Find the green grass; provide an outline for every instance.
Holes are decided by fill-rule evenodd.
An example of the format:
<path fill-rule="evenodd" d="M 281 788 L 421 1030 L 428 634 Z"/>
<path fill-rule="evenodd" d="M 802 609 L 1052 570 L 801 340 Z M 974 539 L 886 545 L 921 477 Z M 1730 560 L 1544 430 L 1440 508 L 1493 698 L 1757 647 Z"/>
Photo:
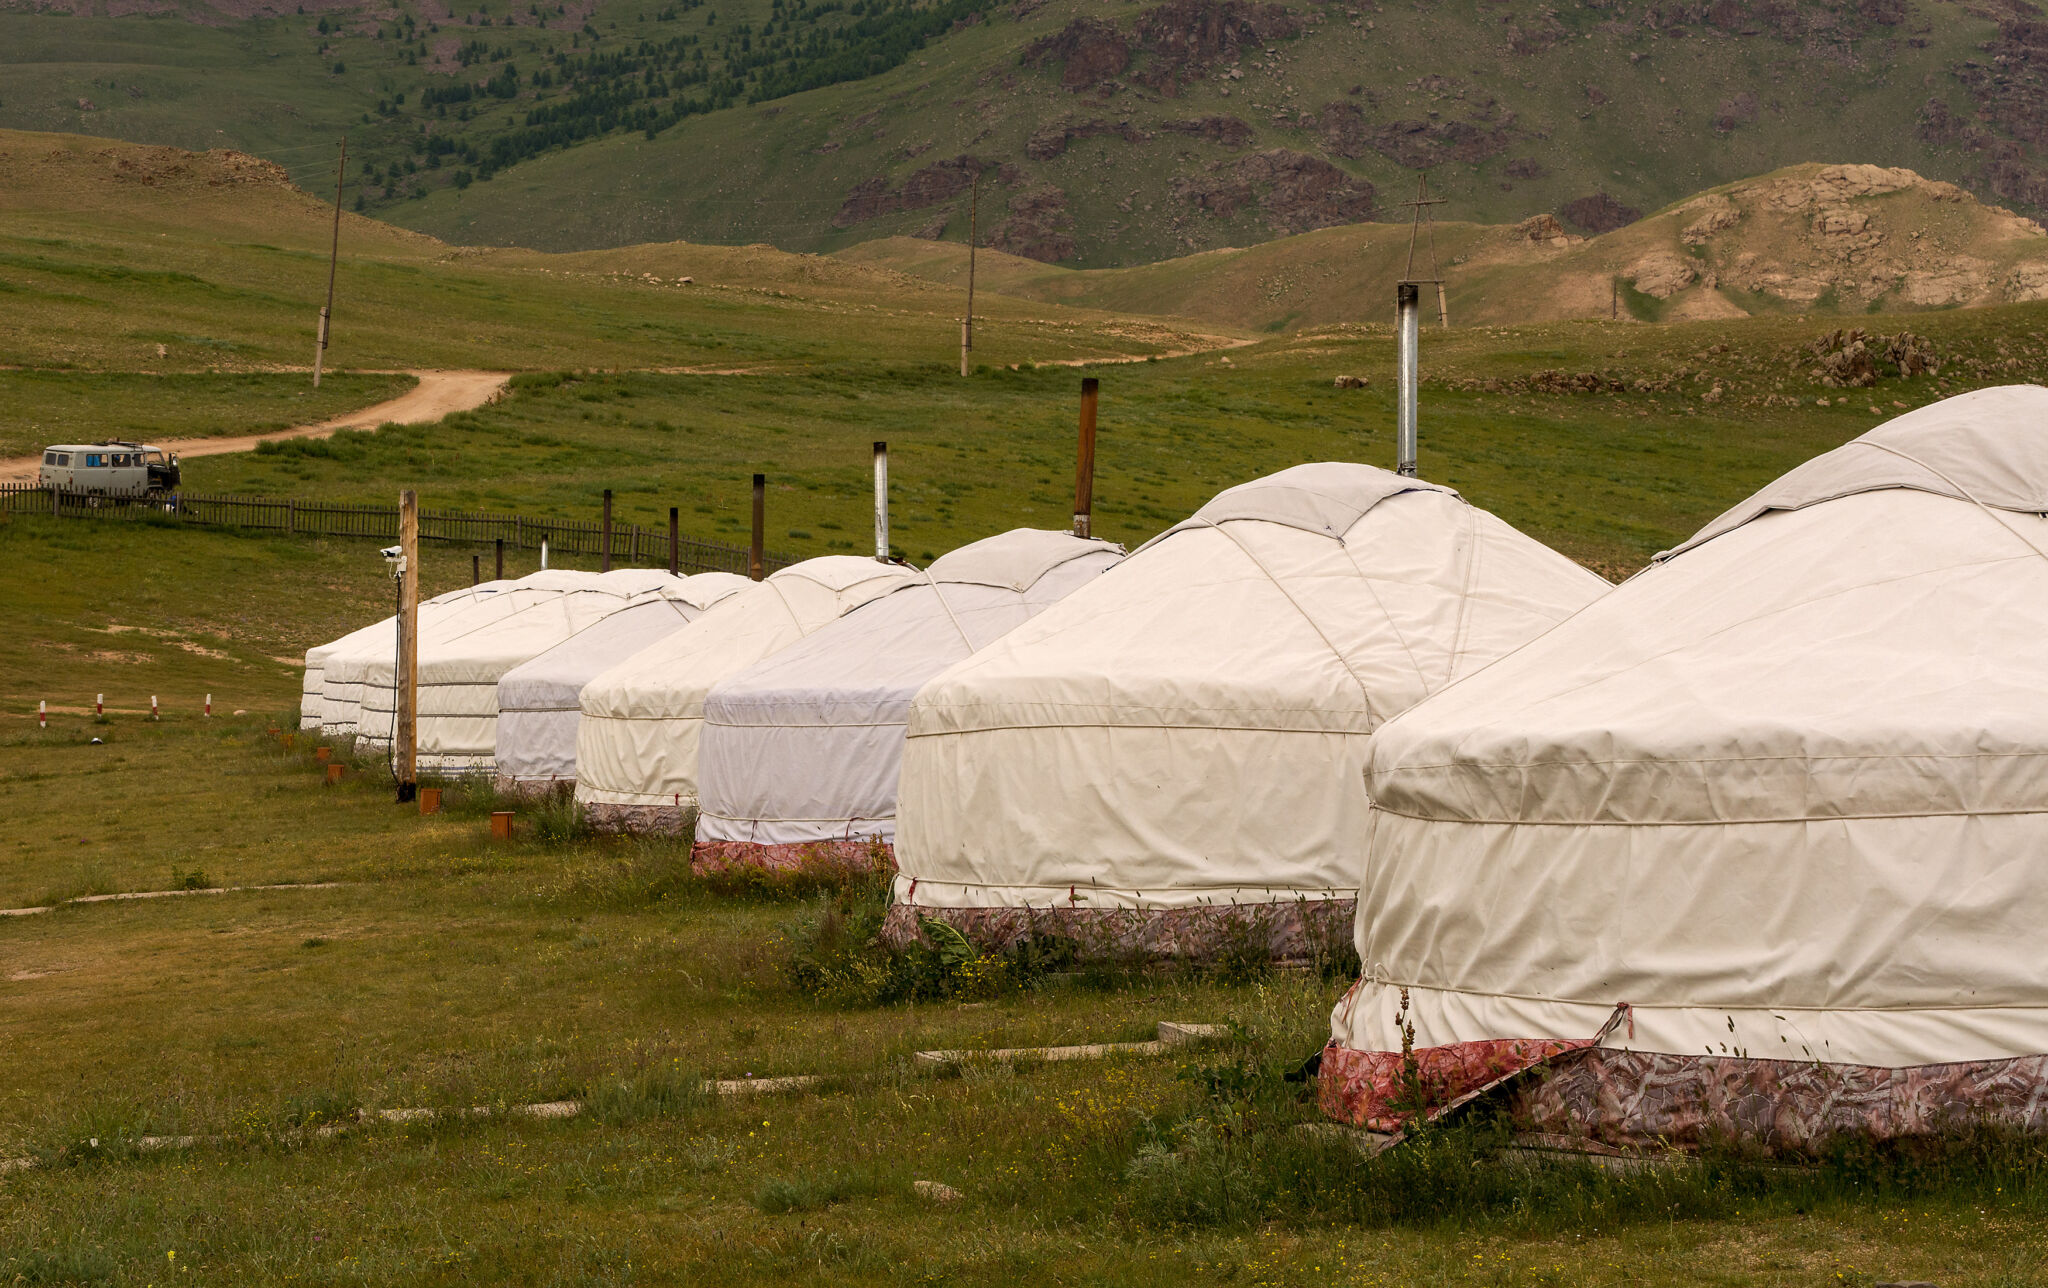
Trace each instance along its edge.
<path fill-rule="evenodd" d="M 796 556 L 862 549 L 871 501 L 869 443 L 879 436 L 891 442 L 892 542 L 916 562 L 1011 526 L 1064 527 L 1070 515 L 1076 372 L 1062 368 L 987 371 L 964 381 L 940 365 L 873 364 L 773 376 L 598 375 L 520 378 L 505 401 L 432 427 L 395 428 L 191 463 L 194 489 L 261 494 L 377 498 L 416 485 L 427 504 L 591 517 L 610 486 L 621 520 L 659 526 L 677 505 L 694 535 L 744 541 L 752 472 L 769 474 L 768 525 Z M 1609 573 L 1628 573 L 1785 469 L 1911 407 L 1973 385 L 2048 378 L 2048 305 L 1872 320 L 1875 329 L 1909 325 L 1931 336 L 1949 363 L 1939 378 L 1887 379 L 1873 390 L 1832 391 L 1810 382 L 1803 347 L 1826 326 L 1778 318 L 1653 328 L 1591 323 L 1426 334 L 1421 470 L 1536 536 Z M 1223 487 L 1305 460 L 1348 459 L 1392 466 L 1392 345 L 1386 331 L 1345 328 L 1208 356 L 1103 368 L 1096 532 L 1133 545 L 1179 520 Z M 1620 394 L 1487 393 L 1486 381 L 1522 381 L 1545 371 L 1598 373 L 1631 386 Z M 1334 374 L 1368 374 L 1368 390 L 1333 390 Z M 1640 379 L 1664 392 L 1634 393 Z"/>
<path fill-rule="evenodd" d="M 968 1003 L 838 1005 L 795 985 L 788 958 L 808 905 L 701 884 L 672 843 L 542 842 L 535 817 L 508 846 L 487 840 L 487 794 L 458 791 L 438 818 L 396 804 L 374 761 L 322 786 L 304 735 L 289 752 L 263 733 L 293 701 L 293 651 L 381 611 L 388 585 L 369 543 L 297 541 L 136 524 L 18 519 L 0 528 L 0 819 L 0 907 L 115 891 L 327 881 L 337 887 L 80 905 L 6 922 L 0 937 L 0 1018 L 11 1072 L 0 1084 L 0 1154 L 48 1164 L 0 1178 L 0 1271 L 16 1282 L 191 1282 L 828 1283 L 1067 1281 L 1086 1283 L 1797 1284 L 1925 1277 L 1947 1285 L 2019 1285 L 2045 1273 L 2038 1149 L 1994 1141 L 1953 1165 L 1847 1158 L 1809 1176 L 1728 1164 L 1637 1179 L 1504 1158 L 1481 1132 L 1368 1165 L 1344 1145 L 1294 1131 L 1317 1113 L 1281 1075 L 1318 1046 L 1341 980 L 1172 974 L 1061 980 Z M 1138 1039 L 1164 1018 L 1227 1024 L 1231 1038 L 1161 1060 L 919 1071 L 912 1051 Z M 365 1108 L 507 1106 L 565 1098 L 591 1105 L 578 1120 L 362 1124 L 333 1139 L 306 1134 Z M 702 1095 L 700 1078 L 823 1074 L 818 1092 L 737 1100 Z M 117 700 L 105 722 L 73 710 L 36 729 L 28 677 Z M 132 711 L 132 697 L 156 683 L 186 694 L 158 723 Z M 467 573 L 456 552 L 427 551 L 430 589 Z M 207 1137 L 193 1150 L 137 1152 L 142 1134 Z M 194 707 L 206 688 L 251 712 L 203 720 Z M 917 1197 L 918 1179 L 956 1187 L 957 1206 Z M 133 620 L 177 637 L 104 632 Z M 1186 378 L 1188 399 L 1227 396 Z M 91 642 L 141 659 L 96 657 Z"/>
<path fill-rule="evenodd" d="M 332 373 L 316 391 L 305 376 L 264 374 L 218 375 L 203 373 L 67 373 L 0 370 L 0 458 L 34 453 L 51 442 L 96 442 L 106 438 L 198 438 L 279 430 L 316 422 L 399 396 L 417 382 L 409 375 Z"/>

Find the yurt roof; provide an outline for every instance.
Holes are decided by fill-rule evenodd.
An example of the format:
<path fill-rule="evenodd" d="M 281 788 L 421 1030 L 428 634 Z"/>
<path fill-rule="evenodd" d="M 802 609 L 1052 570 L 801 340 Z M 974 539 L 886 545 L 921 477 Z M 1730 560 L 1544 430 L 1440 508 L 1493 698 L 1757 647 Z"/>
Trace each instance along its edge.
<path fill-rule="evenodd" d="M 1065 531 L 1019 528 L 960 547 L 937 559 L 926 572 L 928 582 L 985 585 L 1024 593 L 1054 568 L 1097 552 L 1120 552 L 1122 547 L 1099 539 L 1077 537 Z"/>
<path fill-rule="evenodd" d="M 830 555 L 805 560 L 776 571 L 765 580 L 769 585 L 793 581 L 807 581 L 836 592 L 846 590 L 869 581 L 883 578 L 900 579 L 905 573 L 904 566 L 882 562 L 871 557 L 847 555 Z"/>
<path fill-rule="evenodd" d="M 1897 488 L 1923 491 L 2010 511 L 2048 514 L 2048 389 L 2032 384 L 1979 389 L 1906 413 L 1794 469 L 1709 523 L 1689 540 L 1657 557 L 1665 561 L 1772 511 L 1791 511 L 1861 492 Z"/>
<path fill-rule="evenodd" d="M 1189 517 L 1146 544 L 1152 545 L 1182 531 L 1234 521 L 1253 520 L 1275 523 L 1339 539 L 1379 503 L 1406 492 L 1429 491 L 1458 496 L 1454 489 L 1361 464 L 1345 462 L 1318 462 L 1299 465 L 1223 490 Z"/>

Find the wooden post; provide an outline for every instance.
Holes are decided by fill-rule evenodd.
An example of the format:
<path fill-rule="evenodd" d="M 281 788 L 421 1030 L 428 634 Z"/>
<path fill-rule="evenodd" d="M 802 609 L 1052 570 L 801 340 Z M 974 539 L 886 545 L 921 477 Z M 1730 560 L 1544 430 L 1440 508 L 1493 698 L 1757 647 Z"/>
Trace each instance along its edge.
<path fill-rule="evenodd" d="M 757 473 L 753 476 L 752 491 L 752 535 L 750 545 L 748 575 L 752 580 L 759 581 L 764 577 L 765 500 L 765 475 Z"/>
<path fill-rule="evenodd" d="M 502 580 L 504 576 L 504 553 L 505 543 L 503 537 L 498 537 L 495 541 L 495 570 L 494 575 L 495 579 Z"/>
<path fill-rule="evenodd" d="M 968 376 L 970 371 L 970 355 L 973 345 L 973 312 L 977 245 L 978 241 L 978 185 L 980 176 L 978 171 L 973 181 L 970 205 L 970 256 L 965 315 L 962 322 L 960 360 L 960 373 L 963 378 Z"/>
<path fill-rule="evenodd" d="M 613 497 L 612 489 L 604 489 L 602 501 L 601 539 L 602 544 L 601 571 L 606 572 L 611 571 L 612 555 L 613 523 L 612 515 Z"/>
<path fill-rule="evenodd" d="M 346 137 L 344 133 L 341 140 L 337 174 L 337 188 L 334 211 L 329 275 L 325 305 L 320 310 L 313 377 L 313 385 L 316 389 L 320 386 L 325 352 L 329 343 L 332 309 L 334 298 L 338 249 L 339 225 L 341 220 L 346 158 Z"/>
<path fill-rule="evenodd" d="M 679 513 L 677 507 L 671 507 L 669 511 L 668 540 L 668 570 L 671 575 L 677 575 L 679 571 Z"/>
<path fill-rule="evenodd" d="M 417 493 L 409 488 L 400 493 L 399 540 L 403 564 L 400 575 L 400 662 L 395 678 L 397 693 L 397 720 L 395 730 L 396 769 L 398 800 L 402 803 L 415 799 L 417 784 L 418 609 L 419 605 L 418 556 L 418 512 Z"/>
<path fill-rule="evenodd" d="M 481 580 L 480 571 L 480 553 L 473 553 L 472 560 L 472 587 L 479 585 Z"/>
<path fill-rule="evenodd" d="M 1099 382 L 1097 378 L 1087 376 L 1082 382 L 1073 531 L 1077 537 L 1087 538 L 1092 536 L 1092 499 Z"/>

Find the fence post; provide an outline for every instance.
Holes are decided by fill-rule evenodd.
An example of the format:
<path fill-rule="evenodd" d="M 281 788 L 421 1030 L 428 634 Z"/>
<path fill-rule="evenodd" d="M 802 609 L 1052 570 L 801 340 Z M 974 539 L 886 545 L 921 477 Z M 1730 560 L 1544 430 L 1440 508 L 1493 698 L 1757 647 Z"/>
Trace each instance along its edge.
<path fill-rule="evenodd" d="M 287 503 L 287 530 L 289 535 L 296 535 L 296 499 L 290 499 Z"/>

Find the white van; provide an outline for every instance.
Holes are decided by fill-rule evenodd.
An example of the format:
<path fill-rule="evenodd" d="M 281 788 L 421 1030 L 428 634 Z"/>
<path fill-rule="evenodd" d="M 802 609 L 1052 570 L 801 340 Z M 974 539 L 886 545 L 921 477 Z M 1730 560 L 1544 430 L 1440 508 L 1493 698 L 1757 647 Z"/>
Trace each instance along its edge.
<path fill-rule="evenodd" d="M 94 444 L 53 445 L 45 449 L 39 476 L 39 486 L 71 494 L 136 498 L 163 494 L 179 486 L 180 472 L 177 456 L 147 444 L 112 440 Z"/>

